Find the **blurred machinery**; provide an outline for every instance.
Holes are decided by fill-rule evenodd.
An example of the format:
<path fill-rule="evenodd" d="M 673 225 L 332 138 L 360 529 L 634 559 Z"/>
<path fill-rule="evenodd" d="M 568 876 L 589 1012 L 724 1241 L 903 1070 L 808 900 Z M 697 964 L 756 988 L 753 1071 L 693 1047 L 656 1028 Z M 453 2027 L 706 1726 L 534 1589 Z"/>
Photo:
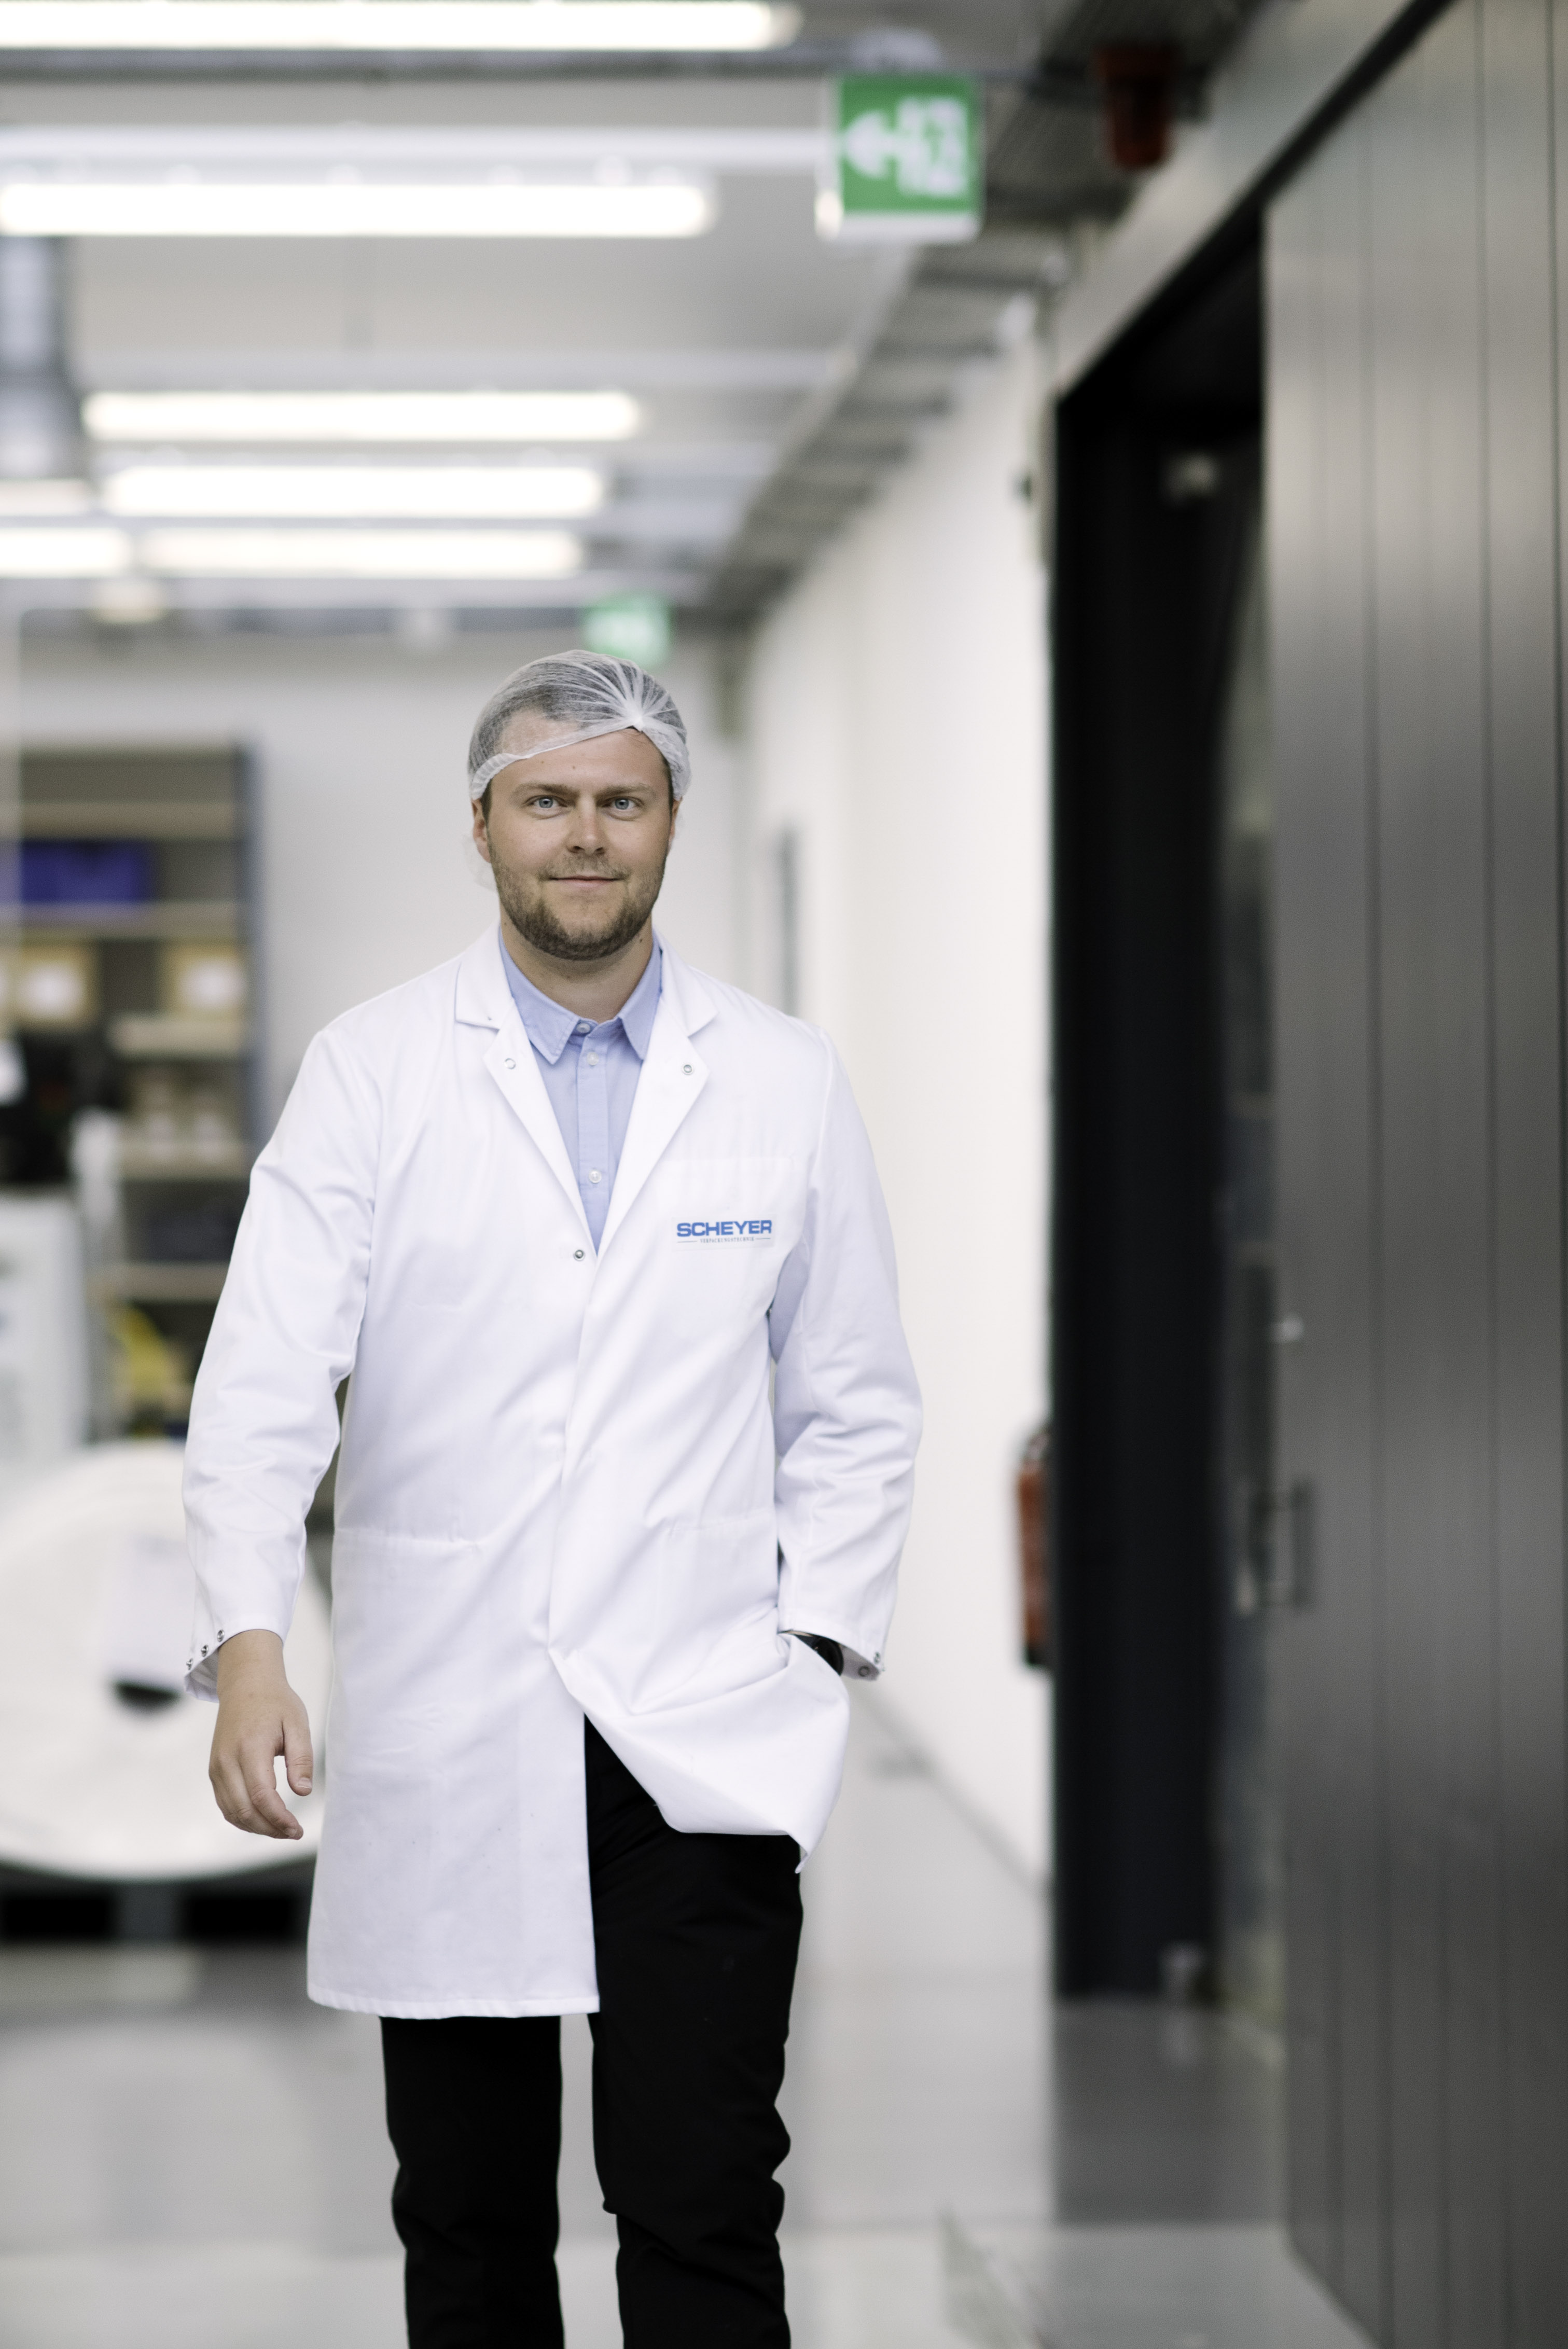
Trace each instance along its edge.
<path fill-rule="evenodd" d="M 27 1934 L 30 1917 L 99 1920 L 100 1930 L 163 1938 L 181 1931 L 192 1899 L 244 1878 L 296 1881 L 319 1840 L 322 1795 L 294 1804 L 306 1827 L 303 1844 L 278 1843 L 240 1834 L 218 1814 L 205 1775 L 213 1711 L 182 1691 L 194 1598 L 181 1505 L 182 1446 L 146 1440 L 90 1447 L 36 1479 L 0 1515 L 0 1930 Z M 319 1584 L 307 1573 L 286 1651 L 290 1674 L 321 1737 L 331 1673 L 327 1604 Z"/>

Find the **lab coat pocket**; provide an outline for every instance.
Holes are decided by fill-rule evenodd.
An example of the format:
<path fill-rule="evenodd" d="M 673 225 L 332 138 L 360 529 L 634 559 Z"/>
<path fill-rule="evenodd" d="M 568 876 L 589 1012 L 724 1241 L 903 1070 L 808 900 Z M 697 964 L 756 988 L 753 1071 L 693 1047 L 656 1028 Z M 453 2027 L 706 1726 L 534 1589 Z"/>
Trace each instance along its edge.
<path fill-rule="evenodd" d="M 359 1762 L 419 1756 L 427 1767 L 469 1709 L 464 1701 L 493 1675 L 495 1649 L 495 1566 L 481 1544 L 344 1528 L 335 1537 L 332 1568 L 336 1738 Z"/>
<path fill-rule="evenodd" d="M 772 1505 L 737 1516 L 673 1521 L 666 1527 L 659 1562 L 655 1631 L 634 1699 L 636 1711 L 654 1710 L 672 1702 L 690 1703 L 712 1692 L 732 1690 L 779 1669 L 777 1537 L 775 1513 Z"/>

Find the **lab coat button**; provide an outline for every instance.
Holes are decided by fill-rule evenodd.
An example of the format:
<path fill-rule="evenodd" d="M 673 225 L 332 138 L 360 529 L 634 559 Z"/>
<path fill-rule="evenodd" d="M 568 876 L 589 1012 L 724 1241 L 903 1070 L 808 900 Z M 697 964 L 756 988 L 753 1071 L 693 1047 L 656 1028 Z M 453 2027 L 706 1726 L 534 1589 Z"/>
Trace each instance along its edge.
<path fill-rule="evenodd" d="M 584 1258 L 585 1251 L 579 1247 L 574 1251 L 574 1257 L 575 1260 L 580 1261 Z"/>
<path fill-rule="evenodd" d="M 514 1069 L 515 1065 L 515 1061 L 511 1058 L 506 1058 L 504 1064 L 508 1069 Z"/>
<path fill-rule="evenodd" d="M 692 1072 L 692 1064 L 683 1064 L 683 1069 L 682 1072 L 690 1076 Z"/>

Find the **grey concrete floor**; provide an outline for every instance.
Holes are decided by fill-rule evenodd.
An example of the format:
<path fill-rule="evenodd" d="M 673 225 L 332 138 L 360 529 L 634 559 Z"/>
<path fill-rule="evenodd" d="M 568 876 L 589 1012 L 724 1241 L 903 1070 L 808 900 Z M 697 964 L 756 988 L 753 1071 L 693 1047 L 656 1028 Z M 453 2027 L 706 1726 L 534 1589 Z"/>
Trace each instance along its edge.
<path fill-rule="evenodd" d="M 1355 2349 L 1360 2341 L 1289 2255 L 1277 2227 L 1280 2067 L 1270 2042 L 1210 2015 L 1126 2006 L 1051 2009 L 1044 1993 L 1044 1904 L 925 1771 L 881 1702 L 859 1693 L 845 1801 L 805 1876 L 807 1926 L 784 2103 L 794 2146 L 784 2171 L 789 2300 L 798 2349 Z M 0 2349 L 396 2349 L 402 2328 L 375 2022 L 310 2007 L 296 1954 L 125 1949 L 0 1951 Z M 571 2349 L 615 2349 L 614 2228 L 600 2206 L 589 2144 L 587 2026 L 567 2023 L 561 2272 Z"/>

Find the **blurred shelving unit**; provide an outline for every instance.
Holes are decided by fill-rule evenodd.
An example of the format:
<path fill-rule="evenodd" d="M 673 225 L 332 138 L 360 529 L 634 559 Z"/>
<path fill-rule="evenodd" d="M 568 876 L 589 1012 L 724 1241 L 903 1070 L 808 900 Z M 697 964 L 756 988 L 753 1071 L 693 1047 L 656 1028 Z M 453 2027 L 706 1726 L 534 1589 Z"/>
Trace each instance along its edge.
<path fill-rule="evenodd" d="M 223 1278 L 254 1154 L 257 1086 L 254 864 L 248 761 L 236 745 L 131 745 L 24 749 L 20 780 L 20 935 L 3 977 L 27 1069 L 26 1095 L 0 1116 L 5 1182 L 35 1189 L 73 1183 L 83 1222 L 95 1435 L 182 1429 L 192 1382 Z"/>

